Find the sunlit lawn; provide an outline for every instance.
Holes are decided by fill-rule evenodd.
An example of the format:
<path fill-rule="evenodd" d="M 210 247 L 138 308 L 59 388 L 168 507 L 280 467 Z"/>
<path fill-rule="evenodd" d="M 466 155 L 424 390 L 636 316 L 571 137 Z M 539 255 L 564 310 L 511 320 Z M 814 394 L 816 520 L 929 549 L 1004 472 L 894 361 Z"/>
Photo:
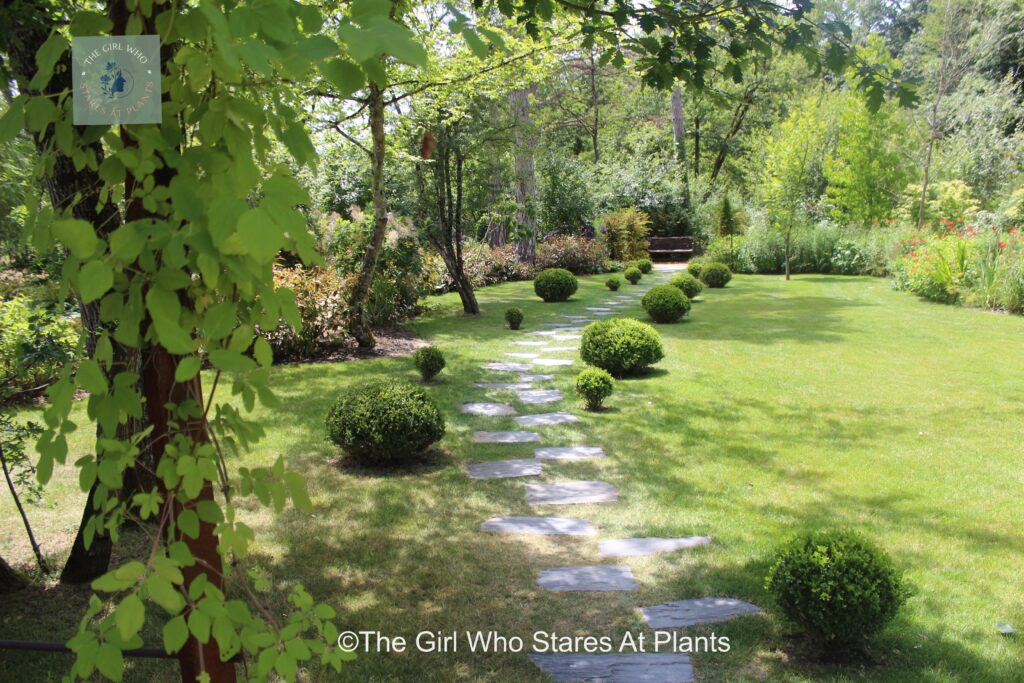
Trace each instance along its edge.
<path fill-rule="evenodd" d="M 339 609 L 341 626 L 413 637 L 419 631 L 488 630 L 529 638 L 534 631 L 601 636 L 646 629 L 636 607 L 688 597 L 734 595 L 771 607 L 762 583 L 771 548 L 800 530 L 840 524 L 861 530 L 890 551 L 915 586 L 915 596 L 861 666 L 840 668 L 808 663 L 785 626 L 771 613 L 719 625 L 715 632 L 733 638 L 733 652 L 697 656 L 697 675 L 704 680 L 1020 681 L 1024 674 L 1021 640 L 998 635 L 997 620 L 1024 627 L 1021 445 L 1024 441 L 1024 319 L 920 302 L 875 279 L 806 276 L 787 283 L 776 277 L 739 276 L 724 290 L 706 291 L 686 323 L 660 326 L 668 357 L 644 378 L 619 382 L 607 412 L 586 415 L 574 426 L 541 428 L 546 445 L 599 444 L 610 453 L 606 461 L 547 465 L 545 479 L 605 479 L 620 489 L 619 503 L 530 510 L 518 480 L 469 481 L 461 468 L 466 461 L 531 455 L 531 445 L 474 445 L 473 429 L 512 429 L 512 419 L 462 416 L 457 405 L 486 395 L 471 384 L 487 375 L 478 365 L 514 349 L 508 342 L 561 313 L 575 313 L 608 299 L 602 277 L 586 278 L 572 302 L 541 304 L 527 282 L 480 290 L 484 316 L 465 319 L 452 296 L 431 300 L 435 310 L 409 327 L 445 350 L 449 362 L 441 383 L 428 387 L 450 421 L 436 462 L 398 473 L 381 474 L 349 468 L 324 441 L 322 419 L 334 394 L 355 380 L 384 375 L 415 379 L 408 358 L 281 366 L 273 380 L 284 405 L 262 413 L 269 435 L 241 464 L 269 463 L 280 454 L 309 476 L 315 515 L 252 513 L 260 541 L 252 563 L 268 570 L 282 588 L 296 580 Z M 627 560 L 638 580 L 637 594 L 553 594 L 534 587 L 538 568 L 599 562 L 596 540 L 483 535 L 477 526 L 492 515 L 537 513 L 589 518 L 603 538 L 710 534 L 716 543 L 705 549 Z M 523 654 L 473 655 L 462 648 L 457 653 L 364 655 L 346 668 L 341 681 L 544 681 Z M 66 639 L 85 602 L 78 590 L 51 587 L 8 601 L 0 609 L 0 638 Z M 47 494 L 53 508 L 30 508 L 48 550 L 66 552 L 81 508 L 73 471 L 64 470 Z M 61 655 L 0 655 L 0 680 L 55 681 L 68 663 Z M 0 538 L 7 557 L 28 558 L 8 500 L 3 498 Z M 125 680 L 174 680 L 170 663 L 135 665 Z M 510 333 L 502 325 L 502 312 L 512 304 L 527 311 L 523 333 Z M 556 385 L 571 399 L 571 371 L 555 367 Z M 309 680 L 338 681 L 337 675 L 313 669 Z"/>

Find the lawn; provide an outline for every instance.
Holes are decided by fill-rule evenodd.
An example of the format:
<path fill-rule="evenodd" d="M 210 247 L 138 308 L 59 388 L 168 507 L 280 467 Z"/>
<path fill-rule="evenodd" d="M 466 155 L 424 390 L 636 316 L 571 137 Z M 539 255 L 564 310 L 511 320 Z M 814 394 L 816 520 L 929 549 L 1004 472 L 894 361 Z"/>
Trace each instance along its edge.
<path fill-rule="evenodd" d="M 260 540 L 252 565 L 270 573 L 280 588 L 297 581 L 339 610 L 343 627 L 414 637 L 418 631 L 492 630 L 529 639 L 534 631 L 614 637 L 647 630 L 636 607 L 700 595 L 733 595 L 771 607 L 762 583 L 771 549 L 795 533 L 830 525 L 850 526 L 873 538 L 905 569 L 916 593 L 861 666 L 836 667 L 809 663 L 785 625 L 771 612 L 718 625 L 714 632 L 732 638 L 729 654 L 699 654 L 694 663 L 700 680 L 1020 681 L 1024 664 L 1020 639 L 999 636 L 997 620 L 1024 627 L 1023 544 L 1020 542 L 1021 444 L 1024 443 L 1024 319 L 922 302 L 892 290 L 885 280 L 801 275 L 789 283 L 770 276 L 737 276 L 725 290 L 706 290 L 685 323 L 659 326 L 667 357 L 653 372 L 641 378 L 621 381 L 603 414 L 584 414 L 580 423 L 541 429 L 548 445 L 603 444 L 610 457 L 600 462 L 550 464 L 544 479 L 604 479 L 620 489 L 619 503 L 543 509 L 540 513 L 589 518 L 603 538 L 711 534 L 712 547 L 628 560 L 640 586 L 638 593 L 554 594 L 533 585 L 539 568 L 597 562 L 597 539 L 498 537 L 478 532 L 480 522 L 495 515 L 536 513 L 527 506 L 519 480 L 469 481 L 462 470 L 465 461 L 529 456 L 529 446 L 472 444 L 472 430 L 512 428 L 511 419 L 459 415 L 458 404 L 487 394 L 471 387 L 487 374 L 479 364 L 503 357 L 514 334 L 524 334 L 560 313 L 578 313 L 608 299 L 602 277 L 584 278 L 570 303 L 543 304 L 533 296 L 531 283 L 509 283 L 478 292 L 484 315 L 466 319 L 452 295 L 432 300 L 433 311 L 408 326 L 444 350 L 449 367 L 428 391 L 440 404 L 450 423 L 440 452 L 430 463 L 386 475 L 346 465 L 325 441 L 322 420 L 336 391 L 369 376 L 416 377 L 407 358 L 280 366 L 274 379 L 283 407 L 262 413 L 269 436 L 238 464 L 268 463 L 281 454 L 308 477 L 316 512 L 306 516 L 291 511 L 275 519 L 254 509 L 251 518 Z M 339 679 L 356 681 L 540 681 L 545 679 L 522 654 L 362 654 Z M 86 600 L 80 590 L 58 587 L 33 589 L 0 607 L 0 638 L 66 639 Z M 47 550 L 59 554 L 69 545 L 81 504 L 71 467 L 59 472 L 47 495 L 50 506 L 30 508 Z M 0 654 L 0 680 L 57 681 L 67 661 L 58 655 Z M 8 499 L 0 499 L 0 541 L 8 558 L 29 559 Z M 171 681 L 175 678 L 171 664 L 145 662 L 126 671 L 126 680 Z M 508 332 L 501 314 L 511 304 L 527 312 L 523 333 Z M 572 372 L 556 368 L 554 384 L 570 397 Z M 336 675 L 310 670 L 309 680 L 339 680 Z M 80 430 L 76 446 L 85 448 L 88 428 Z"/>

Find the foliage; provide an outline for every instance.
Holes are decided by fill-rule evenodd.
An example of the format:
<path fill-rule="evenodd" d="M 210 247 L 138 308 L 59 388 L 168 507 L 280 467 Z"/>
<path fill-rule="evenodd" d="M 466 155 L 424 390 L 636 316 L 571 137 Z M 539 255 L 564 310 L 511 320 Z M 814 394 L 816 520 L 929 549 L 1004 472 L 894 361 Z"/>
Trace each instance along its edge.
<path fill-rule="evenodd" d="M 274 264 L 274 286 L 294 292 L 294 302 L 299 314 L 300 324 L 295 326 L 285 323 L 263 334 L 278 358 L 307 358 L 313 356 L 322 348 L 337 344 L 344 332 L 343 324 L 346 308 L 343 283 L 336 270 L 332 268 L 294 266 L 288 267 L 281 264 Z"/>
<path fill-rule="evenodd" d="M 4 399 L 25 398 L 36 394 L 58 378 L 67 366 L 72 366 L 79 335 L 77 328 L 69 318 L 56 315 L 47 310 L 36 307 L 25 297 L 17 296 L 9 300 L 0 300 L 0 387 Z"/>
<path fill-rule="evenodd" d="M 719 237 L 710 242 L 705 253 L 708 260 L 725 264 L 735 272 L 744 272 L 749 270 L 743 254 L 744 236 L 738 237 Z"/>
<path fill-rule="evenodd" d="M 694 257 L 687 262 L 687 272 L 696 278 L 699 278 L 702 270 L 705 264 L 711 262 L 707 257 Z"/>
<path fill-rule="evenodd" d="M 429 382 L 446 367 L 446 361 L 443 353 L 436 347 L 432 346 L 428 346 L 417 349 L 413 355 L 413 363 L 424 382 Z"/>
<path fill-rule="evenodd" d="M 658 323 L 674 323 L 690 312 L 691 304 L 689 298 L 677 287 L 670 285 L 659 285 L 651 288 L 644 296 L 641 303 L 651 319 Z"/>
<path fill-rule="evenodd" d="M 616 276 L 607 279 L 605 283 L 608 289 L 612 291 L 616 291 L 620 288 L 622 283 L 622 279 Z"/>
<path fill-rule="evenodd" d="M 513 307 L 506 310 L 504 314 L 504 318 L 510 329 L 515 330 L 519 330 L 524 318 L 524 313 L 522 309 L 517 307 Z"/>
<path fill-rule="evenodd" d="M 637 266 L 628 266 L 623 273 L 624 278 L 632 284 L 635 285 L 642 279 L 642 271 Z"/>
<path fill-rule="evenodd" d="M 669 280 L 668 284 L 679 289 L 687 298 L 691 300 L 697 298 L 703 289 L 703 283 L 691 273 L 687 272 L 681 272 L 676 274 Z"/>
<path fill-rule="evenodd" d="M 811 640 L 823 648 L 857 645 L 869 640 L 891 620 L 906 601 L 909 592 L 900 574 L 884 552 L 859 535 L 849 531 L 833 530 L 812 533 L 796 538 L 779 550 L 766 578 L 766 586 L 788 618 L 800 627 Z"/>
<path fill-rule="evenodd" d="M 602 271 L 608 273 L 621 272 L 627 267 L 626 263 L 621 261 L 608 259 L 602 262 Z"/>
<path fill-rule="evenodd" d="M 642 211 L 632 207 L 612 212 L 603 216 L 599 221 L 601 238 L 607 250 L 609 257 L 614 260 L 625 261 L 647 257 L 649 245 L 648 237 L 650 218 Z"/>
<path fill-rule="evenodd" d="M 0 450 L 13 484 L 19 496 L 36 503 L 42 498 L 43 488 L 36 478 L 36 470 L 32 463 L 31 456 L 26 452 L 28 444 L 42 432 L 42 428 L 34 422 L 22 422 L 14 420 L 7 412 L 0 412 Z"/>
<path fill-rule="evenodd" d="M 725 287 L 732 278 L 732 273 L 725 264 L 714 262 L 708 262 L 701 269 L 700 278 L 703 283 L 709 287 L 714 288 L 720 288 Z"/>
<path fill-rule="evenodd" d="M 578 236 L 566 235 L 551 235 L 537 245 L 536 254 L 536 265 L 537 269 L 561 268 L 579 275 L 593 274 L 601 272 L 603 263 L 607 258 L 607 254 L 603 245 L 596 240 Z"/>
<path fill-rule="evenodd" d="M 630 264 L 640 269 L 641 273 L 646 274 L 652 273 L 653 267 L 653 262 L 648 258 L 643 258 L 641 259 L 637 259 L 631 262 Z"/>
<path fill-rule="evenodd" d="M 604 369 L 616 377 L 637 374 L 664 358 L 664 353 L 660 337 L 655 329 L 649 325 L 633 319 L 626 318 L 600 321 L 588 324 L 583 332 L 580 349 L 581 357 L 585 363 Z"/>
<path fill-rule="evenodd" d="M 578 285 L 577 279 L 570 271 L 559 268 L 550 268 L 539 272 L 534 281 L 534 292 L 546 302 L 558 302 L 567 300 L 577 291 Z"/>
<path fill-rule="evenodd" d="M 544 231 L 568 234 L 577 233 L 589 227 L 594 213 L 594 204 L 588 181 L 585 176 L 583 167 L 577 160 L 561 157 L 550 157 L 541 168 L 541 181 L 539 193 L 540 205 L 540 226 Z"/>
<path fill-rule="evenodd" d="M 342 392 L 331 408 L 326 418 L 327 434 L 331 441 L 364 464 L 380 466 L 406 463 L 420 456 L 430 446 L 445 435 L 445 421 L 438 408 L 422 389 L 406 382 L 390 380 L 378 380 L 353 386 Z"/>
<path fill-rule="evenodd" d="M 575 385 L 577 394 L 584 399 L 587 410 L 599 410 L 602 406 L 604 401 L 614 392 L 614 380 L 608 372 L 600 368 L 586 368 L 577 374 Z"/>

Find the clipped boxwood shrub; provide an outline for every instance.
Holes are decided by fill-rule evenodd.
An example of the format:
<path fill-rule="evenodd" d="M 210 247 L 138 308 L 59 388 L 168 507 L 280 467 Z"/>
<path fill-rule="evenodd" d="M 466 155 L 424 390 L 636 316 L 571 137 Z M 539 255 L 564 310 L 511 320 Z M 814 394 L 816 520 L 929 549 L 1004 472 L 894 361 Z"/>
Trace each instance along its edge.
<path fill-rule="evenodd" d="M 438 374 L 443 370 L 446 365 L 446 361 L 442 352 L 438 348 L 431 346 L 418 349 L 413 356 L 413 361 L 416 368 L 419 372 L 424 382 L 429 382 Z"/>
<path fill-rule="evenodd" d="M 505 320 L 509 326 L 510 329 L 514 330 L 518 330 L 520 327 L 524 318 L 524 312 L 519 307 L 513 307 L 506 310 L 504 316 Z"/>
<path fill-rule="evenodd" d="M 578 285 L 577 278 L 568 270 L 557 268 L 549 268 L 539 273 L 534 280 L 534 290 L 537 295 L 547 302 L 565 301 L 577 291 Z"/>
<path fill-rule="evenodd" d="M 579 373 L 576 378 L 576 392 L 583 399 L 588 410 L 597 410 L 601 408 L 604 400 L 612 394 L 614 387 L 614 380 L 608 372 L 599 368 L 586 368 Z"/>
<path fill-rule="evenodd" d="M 657 323 L 672 323 L 676 322 L 690 311 L 691 303 L 681 290 L 671 285 L 658 285 L 650 289 L 644 296 L 641 302 L 650 317 Z"/>
<path fill-rule="evenodd" d="M 595 322 L 588 325 L 584 330 L 581 341 L 581 357 L 585 363 L 605 370 L 617 377 L 638 373 L 665 357 L 660 337 L 654 328 L 635 319 L 623 318 Z"/>
<path fill-rule="evenodd" d="M 631 284 L 636 285 L 640 280 L 642 276 L 640 269 L 635 266 L 630 266 L 625 270 L 623 274 L 626 280 L 628 280 Z"/>
<path fill-rule="evenodd" d="M 732 271 L 724 264 L 716 262 L 711 262 L 703 265 L 700 272 L 700 278 L 703 283 L 712 288 L 723 288 L 732 278 Z"/>
<path fill-rule="evenodd" d="M 409 383 L 391 379 L 374 381 L 353 386 L 342 393 L 331 407 L 326 419 L 327 434 L 331 441 L 365 464 L 374 465 L 400 464 L 414 459 L 445 434 L 445 422 L 438 408 L 423 390 Z"/>
<path fill-rule="evenodd" d="M 608 279 L 605 283 L 608 289 L 612 291 L 617 291 L 620 287 L 623 281 L 618 277 L 613 277 Z"/>
<path fill-rule="evenodd" d="M 647 258 L 637 259 L 630 264 L 633 265 L 640 269 L 643 274 L 648 274 L 652 272 L 653 268 L 653 263 L 651 259 Z"/>
<path fill-rule="evenodd" d="M 811 640 L 820 646 L 829 648 L 857 645 L 869 640 L 890 621 L 905 602 L 909 592 L 901 576 L 886 553 L 856 533 L 844 530 L 827 530 L 800 536 L 779 549 L 766 580 L 766 586 L 787 617 L 801 628 Z"/>
<path fill-rule="evenodd" d="M 704 286 L 695 276 L 689 273 L 683 272 L 675 275 L 670 279 L 668 284 L 677 288 L 688 298 L 692 300 L 698 296 L 702 291 Z"/>
<path fill-rule="evenodd" d="M 690 260 L 687 264 L 687 272 L 694 277 L 699 279 L 704 265 L 710 261 L 704 257 L 697 257 Z"/>

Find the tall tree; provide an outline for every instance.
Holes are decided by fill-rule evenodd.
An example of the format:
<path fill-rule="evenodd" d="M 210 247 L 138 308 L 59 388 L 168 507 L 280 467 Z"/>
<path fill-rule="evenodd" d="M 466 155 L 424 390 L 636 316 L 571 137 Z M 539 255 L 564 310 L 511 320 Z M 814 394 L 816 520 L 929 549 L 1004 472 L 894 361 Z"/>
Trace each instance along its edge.
<path fill-rule="evenodd" d="M 516 248 L 522 261 L 531 263 L 535 260 L 537 237 L 537 217 L 536 213 L 537 189 L 534 155 L 536 144 L 536 136 L 530 111 L 530 97 L 535 91 L 534 86 L 514 89 L 509 96 L 514 122 L 515 197 L 518 204 L 517 221 L 522 232 Z"/>

